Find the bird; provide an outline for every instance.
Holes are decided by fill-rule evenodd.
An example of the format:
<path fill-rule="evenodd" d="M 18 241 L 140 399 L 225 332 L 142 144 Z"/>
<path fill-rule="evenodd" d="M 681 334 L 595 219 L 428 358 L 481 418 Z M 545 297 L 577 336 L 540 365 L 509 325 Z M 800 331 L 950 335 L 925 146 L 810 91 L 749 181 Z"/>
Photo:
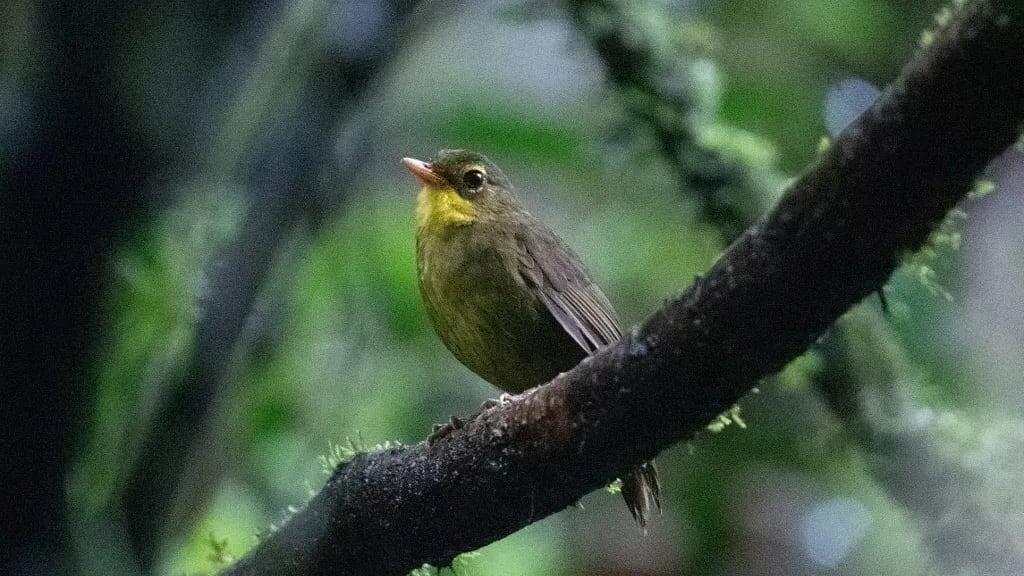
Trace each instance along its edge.
<path fill-rule="evenodd" d="M 441 150 L 429 162 L 406 157 L 401 161 L 421 184 L 416 201 L 416 252 L 418 287 L 428 318 L 440 339 L 460 363 L 505 393 L 517 394 L 546 382 L 567 371 L 594 352 L 619 340 L 622 334 L 617 312 L 571 248 L 550 228 L 524 208 L 512 184 L 502 170 L 482 154 L 466 150 Z M 653 459 L 635 468 L 622 479 L 621 493 L 635 522 L 643 529 L 649 521 L 652 501 L 660 512 L 660 483 Z"/>

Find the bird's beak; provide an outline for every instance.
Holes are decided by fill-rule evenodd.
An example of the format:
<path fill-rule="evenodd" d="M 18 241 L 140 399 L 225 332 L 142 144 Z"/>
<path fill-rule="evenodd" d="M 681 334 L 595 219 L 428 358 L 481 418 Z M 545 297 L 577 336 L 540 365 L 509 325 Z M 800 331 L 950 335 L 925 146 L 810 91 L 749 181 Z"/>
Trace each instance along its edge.
<path fill-rule="evenodd" d="M 430 164 L 413 158 L 405 157 L 401 161 L 411 173 L 426 186 L 439 187 L 442 185 L 442 178 L 432 170 Z"/>

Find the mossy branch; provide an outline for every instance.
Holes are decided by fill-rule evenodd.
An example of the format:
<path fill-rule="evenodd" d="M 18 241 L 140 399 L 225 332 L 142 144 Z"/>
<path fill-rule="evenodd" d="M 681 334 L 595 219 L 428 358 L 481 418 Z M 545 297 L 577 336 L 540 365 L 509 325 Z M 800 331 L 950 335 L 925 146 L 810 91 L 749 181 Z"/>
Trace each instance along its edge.
<path fill-rule="evenodd" d="M 938 573 L 951 574 L 981 574 L 992 576 L 1024 574 L 1024 543 L 1018 538 L 1012 522 L 1005 521 L 1013 513 L 992 505 L 990 487 L 986 488 L 984 474 L 950 455 L 938 438 L 937 426 L 924 426 L 912 415 L 916 408 L 905 393 L 899 379 L 913 372 L 894 338 L 881 329 L 876 317 L 866 313 L 853 313 L 840 320 L 841 330 L 832 330 L 821 343 L 829 358 L 815 383 L 827 402 L 865 452 L 867 469 L 894 502 L 902 506 L 920 526 L 923 547 L 929 551 Z"/>
<path fill-rule="evenodd" d="M 707 92 L 713 92 L 694 70 L 694 59 L 688 55 L 693 51 L 682 47 L 692 44 L 678 38 L 686 28 L 696 28 L 695 24 L 682 24 L 669 18 L 669 9 L 615 0 L 564 0 L 563 4 L 569 18 L 602 62 L 611 93 L 616 96 L 632 126 L 648 132 L 657 151 L 668 163 L 685 195 L 695 199 L 697 213 L 729 239 L 737 237 L 751 220 L 762 213 L 771 191 L 765 189 L 777 179 L 756 175 L 751 166 L 702 141 L 699 134 L 708 128 L 701 120 L 709 111 Z"/>
<path fill-rule="evenodd" d="M 818 338 L 845 311 L 883 284 L 905 252 L 918 248 L 956 202 L 970 191 L 975 177 L 988 161 L 1016 140 L 1024 114 L 1024 16 L 1016 1 L 971 3 L 909 65 L 872 108 L 853 124 L 805 175 L 792 184 L 775 208 L 758 224 L 746 231 L 702 278 L 624 338 L 553 381 L 488 412 L 431 446 L 421 444 L 358 456 L 336 470 L 323 489 L 292 520 L 226 572 L 233 575 L 284 574 L 401 574 L 423 564 L 446 565 L 456 554 L 483 546 L 564 508 L 672 444 L 693 436 L 766 376 L 776 372 Z"/>
<path fill-rule="evenodd" d="M 848 431 L 847 438 L 858 445 L 871 464 L 867 471 L 879 487 L 916 519 L 932 561 L 944 573 L 1024 574 L 1024 543 L 1014 543 L 1012 526 L 1007 526 L 992 508 L 985 506 L 979 480 L 967 467 L 943 455 L 934 431 L 909 425 L 914 406 L 901 388 L 906 386 L 896 375 L 909 371 L 883 319 L 863 313 L 833 326 L 819 350 L 819 361 L 810 382 Z M 629 13 L 643 11 L 645 7 L 620 0 L 574 0 L 565 2 L 573 21 L 607 69 L 609 89 L 613 94 L 635 96 L 623 101 L 623 110 L 636 125 L 649 127 L 662 157 L 678 177 L 684 194 L 696 201 L 697 214 L 731 241 L 759 216 L 759 199 L 771 198 L 773 178 L 753 178 L 750 162 L 735 162 L 699 141 L 695 119 L 699 119 L 700 82 L 667 84 L 660 80 L 684 65 L 686 50 L 658 50 L 659 29 L 641 25 Z M 963 212 L 954 208 L 932 234 L 927 244 L 902 261 L 936 297 L 952 298 L 936 280 L 932 265 L 942 249 L 958 249 Z M 950 24 L 962 3 L 943 7 L 934 17 L 935 27 L 922 35 L 922 45 L 933 43 L 939 32 Z M 968 198 L 977 198 L 993 190 L 994 182 L 978 180 Z M 886 405 L 893 413 L 885 417 L 865 408 L 872 403 Z M 731 420 L 726 412 L 708 426 L 714 432 Z M 833 142 L 823 137 L 819 153 L 825 153 Z M 885 311 L 884 291 L 877 292 Z M 665 8 L 655 8 L 663 22 Z"/>

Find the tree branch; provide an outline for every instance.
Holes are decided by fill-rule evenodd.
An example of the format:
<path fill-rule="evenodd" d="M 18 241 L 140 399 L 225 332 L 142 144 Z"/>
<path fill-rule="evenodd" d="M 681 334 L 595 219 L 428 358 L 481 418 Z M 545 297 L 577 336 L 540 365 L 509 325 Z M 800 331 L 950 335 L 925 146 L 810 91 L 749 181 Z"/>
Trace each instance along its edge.
<path fill-rule="evenodd" d="M 608 82 L 632 122 L 650 132 L 655 145 L 674 173 L 684 194 L 696 198 L 698 215 L 722 232 L 730 241 L 740 235 L 748 223 L 763 212 L 766 195 L 754 182 L 742 163 L 698 142 L 700 99 L 698 83 L 683 50 L 661 50 L 657 31 L 650 30 L 637 14 L 651 8 L 641 4 L 611 0 L 564 0 L 565 9 L 574 26 L 586 39 L 603 64 Z M 659 6 L 656 19 L 663 20 L 670 18 L 669 9 Z"/>
<path fill-rule="evenodd" d="M 870 314 L 855 314 L 834 325 L 817 350 L 824 360 L 813 386 L 870 461 L 869 474 L 886 493 L 916 519 L 932 562 L 946 573 L 1024 574 L 1024 542 L 1014 542 L 1013 531 L 986 502 L 977 474 L 944 454 L 932 430 L 911 423 L 915 407 L 906 393 L 903 376 L 911 370 L 884 321 Z M 684 50 L 658 51 L 657 33 L 630 18 L 630 11 L 643 8 L 614 0 L 576 0 L 567 2 L 574 24 L 584 34 L 607 69 L 609 88 L 613 93 L 633 96 L 622 101 L 631 120 L 651 130 L 662 156 L 678 177 L 685 196 L 695 198 L 701 219 L 721 230 L 730 241 L 758 217 L 760 200 L 770 197 L 769 179 L 753 179 L 744 165 L 703 146 L 695 136 L 701 114 L 693 109 L 700 101 L 692 94 L 696 79 L 683 84 L 661 80 L 680 75 L 672 70 L 685 69 Z M 886 406 L 885 415 L 872 410 L 868 406 Z"/>
<path fill-rule="evenodd" d="M 439 442 L 360 455 L 337 469 L 322 491 L 287 524 L 226 573 L 231 574 L 400 574 L 425 562 L 442 565 L 459 553 L 480 547 L 559 510 L 665 448 L 698 432 L 715 416 L 807 348 L 843 312 L 883 284 L 906 251 L 919 247 L 942 216 L 971 188 L 974 177 L 989 160 L 1016 140 L 1024 110 L 1024 8 L 1009 0 L 971 3 L 904 71 L 878 102 L 845 132 L 814 168 L 794 183 L 770 214 L 735 242 L 706 275 L 620 341 L 552 381 L 486 413 Z"/>
<path fill-rule="evenodd" d="M 912 371 L 892 336 L 881 330 L 877 319 L 865 314 L 849 314 L 823 340 L 822 345 L 829 358 L 816 384 L 826 401 L 866 453 L 870 472 L 894 502 L 902 506 L 916 520 L 923 534 L 922 542 L 941 573 L 954 574 L 1016 575 L 1024 573 L 1024 542 L 1000 515 L 1006 511 L 992 508 L 981 475 L 945 452 L 933 430 L 918 423 L 911 414 L 915 409 L 899 380 Z M 866 354 L 870 362 L 862 360 Z"/>

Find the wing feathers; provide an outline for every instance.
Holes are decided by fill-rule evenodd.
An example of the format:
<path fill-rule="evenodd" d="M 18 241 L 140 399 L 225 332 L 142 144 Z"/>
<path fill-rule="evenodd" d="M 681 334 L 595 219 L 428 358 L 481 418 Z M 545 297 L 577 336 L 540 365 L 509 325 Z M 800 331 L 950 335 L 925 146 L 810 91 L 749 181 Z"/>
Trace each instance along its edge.
<path fill-rule="evenodd" d="M 589 278 L 575 254 L 538 220 L 529 220 L 517 236 L 519 247 L 518 267 L 520 275 L 545 307 L 578 345 L 589 354 L 601 347 L 617 341 L 621 336 L 621 329 L 614 309 L 603 293 Z M 653 460 L 639 466 L 623 478 L 622 494 L 632 515 L 641 528 L 647 525 L 651 500 L 660 512 L 660 488 Z"/>
<path fill-rule="evenodd" d="M 518 235 L 520 273 L 546 308 L 577 344 L 589 354 L 621 338 L 621 330 L 613 307 L 597 285 L 592 282 L 576 256 L 569 248 L 539 221 L 534 221 Z"/>
<path fill-rule="evenodd" d="M 589 354 L 595 351 L 601 345 L 597 335 L 584 325 L 560 297 L 553 298 L 544 290 L 538 290 L 537 295 L 546 308 L 577 344 Z"/>

